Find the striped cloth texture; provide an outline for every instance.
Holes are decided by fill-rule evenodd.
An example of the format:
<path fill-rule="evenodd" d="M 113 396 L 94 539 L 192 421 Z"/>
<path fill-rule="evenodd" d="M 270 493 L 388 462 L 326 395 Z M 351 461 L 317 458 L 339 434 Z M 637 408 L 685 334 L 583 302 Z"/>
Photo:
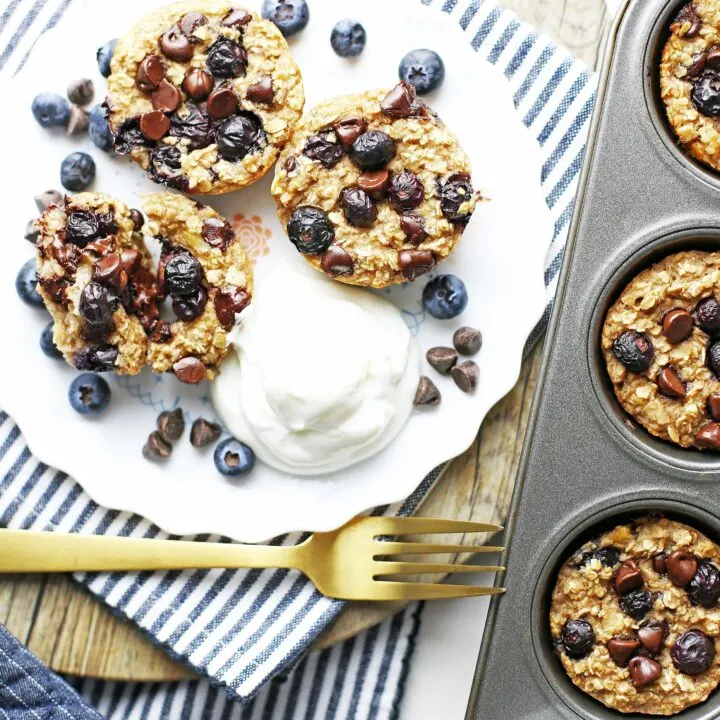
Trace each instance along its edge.
<path fill-rule="evenodd" d="M 323 598 L 303 576 L 288 570 L 78 574 L 76 580 L 120 615 L 136 623 L 151 640 L 206 679 L 188 683 L 151 685 L 80 682 L 76 687 L 110 720 L 137 718 L 233 718 L 305 720 L 397 717 L 420 615 L 420 606 L 413 606 L 363 635 L 325 651 L 307 654 L 308 647 L 338 614 L 344 603 Z M 527 342 L 530 348 L 547 323 L 562 261 L 594 98 L 595 78 L 586 65 L 491 0 L 419 0 L 418 12 L 445 12 L 458 22 L 479 58 L 497 66 L 508 80 L 518 112 L 540 146 L 543 162 L 540 180 L 556 227 L 544 270 L 548 301 L 544 316 Z M 73 479 L 34 460 L 13 420 L 0 411 L 0 525 L 17 528 L 164 538 L 169 536 L 143 518 L 97 506 Z M 38 36 L 65 16 L 75 15 L 83 0 L 9 0 L 0 16 L 0 80 L 20 70 Z M 437 478 L 437 470 L 404 502 L 377 512 L 411 514 Z M 277 544 L 297 543 L 298 536 L 285 536 L 272 541 Z M 198 536 L 190 539 L 222 541 L 220 537 Z M 473 102 L 482 103 L 482 88 Z"/>

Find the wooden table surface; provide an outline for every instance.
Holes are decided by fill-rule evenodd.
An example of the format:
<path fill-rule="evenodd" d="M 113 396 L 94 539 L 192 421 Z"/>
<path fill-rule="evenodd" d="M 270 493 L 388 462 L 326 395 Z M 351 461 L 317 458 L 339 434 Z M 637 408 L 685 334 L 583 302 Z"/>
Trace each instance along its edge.
<path fill-rule="evenodd" d="M 131 680 L 172 680 L 193 677 L 187 669 L 173 662 L 160 650 L 150 644 L 133 625 L 117 618 L 89 594 L 64 576 L 6 576 L 0 580 L 0 621 L 46 663 L 57 671 L 86 676 Z M 488 414 L 472 447 L 450 465 L 419 511 L 420 515 L 474 519 L 487 522 L 502 522 L 509 504 L 540 359 L 540 352 L 538 347 L 524 363 L 521 377 L 515 389 Z M 610 22 L 602 0 L 505 0 L 505 6 L 512 8 L 524 19 L 546 32 L 592 66 L 596 66 L 600 44 Z M 374 604 L 352 603 L 318 642 L 318 646 L 324 647 L 364 630 L 400 609 L 402 605 L 388 603 Z"/>

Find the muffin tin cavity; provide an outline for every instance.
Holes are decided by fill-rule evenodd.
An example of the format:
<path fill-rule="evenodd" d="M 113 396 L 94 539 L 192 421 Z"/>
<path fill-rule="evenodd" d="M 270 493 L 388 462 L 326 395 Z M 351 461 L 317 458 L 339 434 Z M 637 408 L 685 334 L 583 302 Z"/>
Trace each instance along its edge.
<path fill-rule="evenodd" d="M 593 388 L 602 409 L 617 433 L 653 460 L 698 472 L 720 472 L 720 453 L 691 447 L 683 447 L 653 435 L 632 418 L 621 406 L 610 378 L 602 347 L 603 328 L 608 312 L 630 282 L 642 272 L 669 256 L 689 251 L 720 252 L 720 229 L 706 229 L 698 228 L 669 234 L 646 242 L 641 248 L 626 258 L 614 272 L 610 270 L 598 297 L 591 300 L 592 314 L 588 339 L 588 362 Z M 648 353 L 653 368 L 658 365 L 654 379 L 658 394 L 664 394 L 669 404 L 685 402 L 681 396 L 670 400 L 675 378 L 665 376 L 672 375 L 674 366 L 660 350 L 653 350 L 652 345 Z M 679 311 L 676 317 L 665 313 L 656 331 L 663 336 L 686 332 L 683 323 L 684 318 Z M 627 339 L 628 346 L 633 345 L 632 338 L 618 337 L 618 344 Z M 700 368 L 705 368 L 702 357 L 697 357 Z M 704 418 L 708 411 L 704 407 L 700 410 Z M 650 372 L 645 368 L 637 368 L 642 372 Z M 699 334 L 698 328 L 694 327 L 692 331 Z M 708 425 L 712 419 L 708 414 Z"/>

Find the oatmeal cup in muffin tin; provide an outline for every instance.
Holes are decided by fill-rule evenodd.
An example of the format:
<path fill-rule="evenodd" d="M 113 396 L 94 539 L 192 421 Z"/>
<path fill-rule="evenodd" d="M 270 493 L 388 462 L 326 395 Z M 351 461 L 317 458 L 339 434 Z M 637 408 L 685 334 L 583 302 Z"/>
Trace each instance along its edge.
<path fill-rule="evenodd" d="M 303 110 L 304 94 L 300 71 L 291 55 L 287 43 L 274 24 L 225 0 L 188 0 L 160 8 L 145 16 L 118 42 L 112 59 L 106 104 L 116 152 L 130 155 L 154 181 L 182 191 L 200 194 L 222 194 L 250 185 L 269 171 Z"/>
<path fill-rule="evenodd" d="M 470 163 L 451 130 L 417 97 L 413 86 L 401 83 L 391 90 L 378 90 L 326 100 L 304 115 L 279 159 L 272 188 L 281 221 L 297 250 L 317 269 L 342 282 L 378 288 L 417 279 L 448 257 L 457 245 L 479 199 L 472 185 Z"/>
<path fill-rule="evenodd" d="M 602 330 L 601 345 L 608 372 L 617 398 L 624 410 L 653 435 L 685 448 L 720 451 L 720 303 L 717 296 L 720 283 L 720 252 L 689 250 L 671 255 L 639 273 L 622 291 L 618 299 L 608 310 Z"/>
<path fill-rule="evenodd" d="M 720 682 L 720 662 L 716 651 L 720 648 L 720 547 L 700 532 L 680 522 L 660 517 L 649 517 L 618 526 L 583 545 L 562 565 L 552 595 L 549 618 L 553 647 L 569 677 L 578 688 L 610 708 L 626 713 L 672 715 L 706 700 Z"/>
<path fill-rule="evenodd" d="M 159 320 L 158 298 L 152 262 L 142 236 L 143 215 L 137 210 L 130 210 L 122 202 L 101 193 L 85 193 L 64 199 L 60 205 L 50 205 L 38 221 L 39 235 L 37 242 L 38 289 L 54 321 L 54 342 L 67 361 L 78 369 L 98 372 L 111 371 L 125 375 L 138 374 L 145 365 L 148 346 L 148 334 L 154 330 Z"/>
<path fill-rule="evenodd" d="M 682 6 L 670 25 L 670 35 L 663 49 L 660 66 L 660 89 L 668 120 L 675 134 L 690 155 L 716 170 L 720 170 L 720 131 L 717 120 L 720 115 L 720 5 L 714 0 L 695 0 Z"/>
<path fill-rule="evenodd" d="M 181 195 L 170 193 L 157 193 L 146 198 L 142 205 L 148 218 L 147 233 L 159 242 L 162 249 L 157 275 L 159 296 L 170 300 L 174 321 L 161 320 L 149 341 L 148 363 L 155 373 L 173 372 L 181 382 L 193 384 L 216 376 L 219 365 L 229 350 L 228 334 L 236 324 L 239 315 L 250 303 L 253 284 L 252 268 L 245 252 L 235 237 L 232 226 L 213 209 Z"/>

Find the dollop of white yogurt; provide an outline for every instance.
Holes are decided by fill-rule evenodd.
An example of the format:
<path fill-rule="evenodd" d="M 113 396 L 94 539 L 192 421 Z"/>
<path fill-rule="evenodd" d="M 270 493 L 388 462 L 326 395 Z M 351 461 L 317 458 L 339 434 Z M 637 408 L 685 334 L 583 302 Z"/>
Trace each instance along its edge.
<path fill-rule="evenodd" d="M 251 446 L 261 461 L 282 471 L 299 476 L 335 472 L 378 453 L 398 434 L 411 414 L 420 371 L 419 353 L 399 310 L 388 301 L 370 291 L 283 269 L 272 274 L 272 280 L 257 288 L 251 305 L 244 311 L 230 338 L 233 345 L 211 390 L 213 405 L 226 427 L 238 439 Z"/>

